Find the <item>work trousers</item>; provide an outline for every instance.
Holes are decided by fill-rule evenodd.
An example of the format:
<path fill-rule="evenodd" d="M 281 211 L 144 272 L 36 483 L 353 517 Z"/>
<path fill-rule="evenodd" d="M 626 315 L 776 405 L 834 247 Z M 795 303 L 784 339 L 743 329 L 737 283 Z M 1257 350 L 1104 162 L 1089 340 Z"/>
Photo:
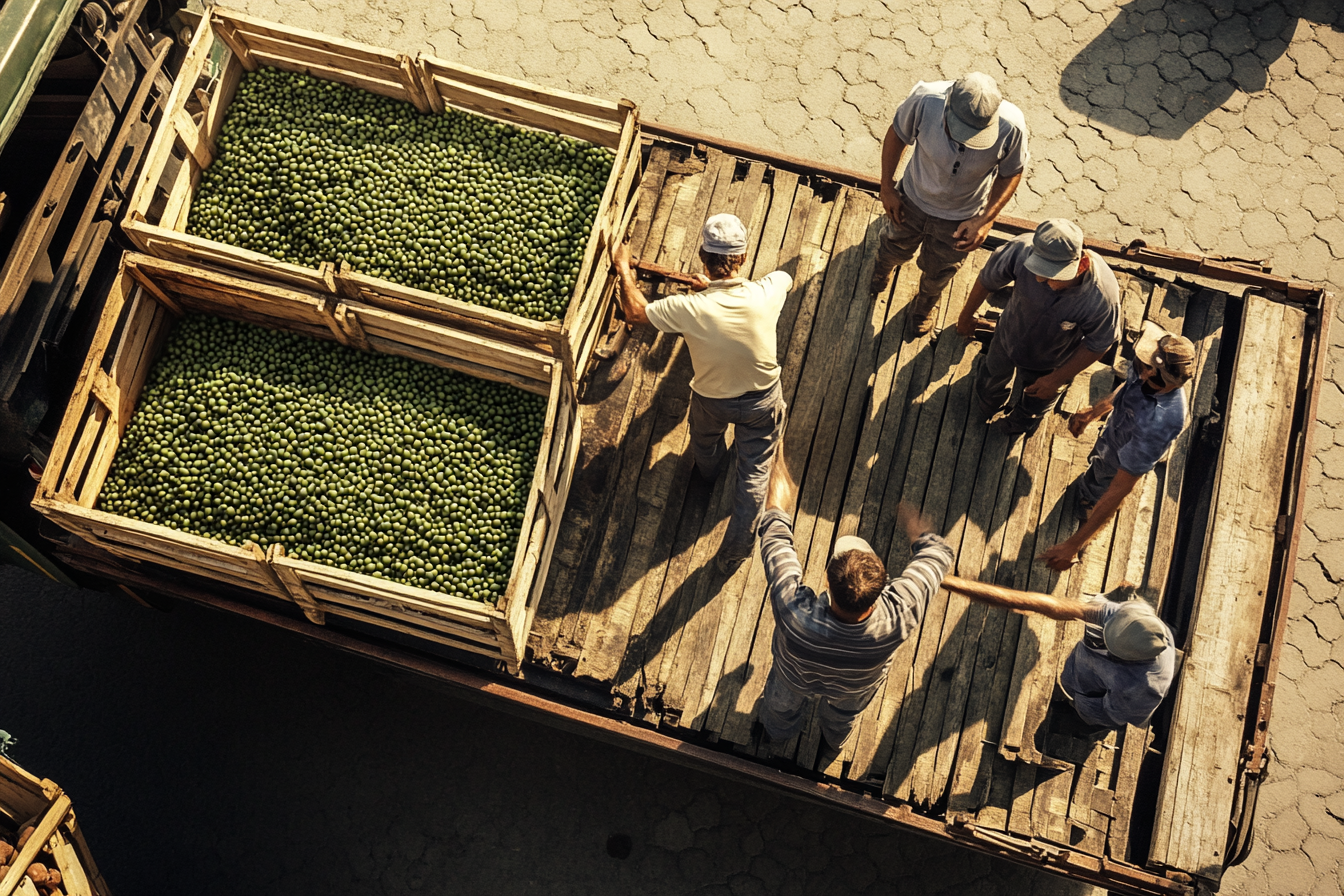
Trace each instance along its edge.
<path fill-rule="evenodd" d="M 1015 373 L 1023 389 L 1051 371 L 1022 368 L 1015 365 L 1009 358 L 1000 338 L 992 339 L 988 350 L 981 357 L 975 383 L 975 389 L 981 413 L 986 420 L 1006 405 L 1012 393 L 1012 383 Z M 1043 398 L 1030 397 L 1024 391 L 1009 415 L 1006 425 L 1010 432 L 1034 432 L 1041 420 L 1057 401 L 1058 394 Z"/>
<path fill-rule="evenodd" d="M 885 286 L 894 268 L 910 261 L 922 245 L 918 261 L 921 277 L 917 294 L 911 308 L 912 318 L 921 319 L 931 312 L 963 261 L 970 253 L 955 248 L 953 235 L 962 222 L 937 218 L 926 214 L 902 193 L 902 224 L 894 225 L 889 216 L 883 215 L 884 224 L 872 284 L 876 289 Z"/>
<path fill-rule="evenodd" d="M 737 447 L 736 482 L 732 516 L 718 554 L 726 561 L 736 561 L 750 556 L 755 538 L 755 525 L 764 504 L 772 459 L 785 428 L 786 408 L 780 385 L 777 381 L 773 386 L 732 398 L 712 399 L 692 392 L 689 415 L 690 438 L 695 462 L 702 476 L 710 480 L 716 479 L 727 450 L 725 433 L 729 425 L 734 426 L 734 441 Z"/>
<path fill-rule="evenodd" d="M 796 690 L 779 673 L 777 668 L 773 666 L 768 676 L 759 712 L 759 718 L 768 736 L 775 742 L 786 741 L 798 734 L 806 721 L 810 695 Z M 873 688 L 859 695 L 840 698 L 820 697 L 819 723 L 826 742 L 834 748 L 841 748 L 852 731 L 860 715 L 871 701 L 882 681 L 879 681 Z"/>
<path fill-rule="evenodd" d="M 1088 507 L 1095 505 L 1109 487 L 1119 467 L 1116 463 L 1100 452 L 1094 447 L 1089 457 L 1089 465 L 1087 471 L 1079 478 L 1076 492 L 1078 503 Z"/>

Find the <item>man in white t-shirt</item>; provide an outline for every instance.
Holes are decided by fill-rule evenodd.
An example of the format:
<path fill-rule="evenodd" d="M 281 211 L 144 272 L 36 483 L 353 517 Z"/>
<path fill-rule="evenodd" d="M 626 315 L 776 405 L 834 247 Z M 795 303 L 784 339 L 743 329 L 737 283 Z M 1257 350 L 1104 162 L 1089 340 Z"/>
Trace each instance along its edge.
<path fill-rule="evenodd" d="M 919 249 L 920 285 L 910 308 L 908 336 L 923 336 L 932 328 L 939 298 L 965 258 L 983 244 L 993 224 L 1017 188 L 1029 159 L 1027 127 L 1021 109 L 1002 98 L 994 78 L 974 71 L 954 81 L 918 82 L 897 110 L 883 142 L 881 158 L 880 197 L 887 215 L 870 290 L 875 295 L 888 287 L 893 269 L 910 261 Z M 901 159 L 909 147 L 913 147 L 912 158 L 899 184 L 893 180 Z"/>
<path fill-rule="evenodd" d="M 690 353 L 694 372 L 689 417 L 691 444 L 697 468 L 706 479 L 716 479 L 726 455 L 725 430 L 732 424 L 737 448 L 737 479 L 732 517 L 717 556 L 718 570 L 728 576 L 751 554 L 755 537 L 755 524 L 763 506 L 772 458 L 785 427 L 786 407 L 779 384 L 780 370 L 777 358 L 776 325 L 793 279 L 780 270 L 752 282 L 738 276 L 746 260 L 747 232 L 740 219 L 730 214 L 717 214 L 705 221 L 700 259 L 710 277 L 697 275 L 693 293 L 670 296 L 648 304 L 631 269 L 629 246 L 623 242 L 612 247 L 612 260 L 619 277 L 618 297 L 628 323 L 649 322 L 662 332 L 683 335 Z"/>

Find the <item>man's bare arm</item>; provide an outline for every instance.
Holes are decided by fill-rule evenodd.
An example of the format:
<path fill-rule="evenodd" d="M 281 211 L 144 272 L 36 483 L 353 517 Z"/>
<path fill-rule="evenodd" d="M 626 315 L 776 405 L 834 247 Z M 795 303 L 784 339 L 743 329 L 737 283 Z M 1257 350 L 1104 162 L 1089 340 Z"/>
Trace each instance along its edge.
<path fill-rule="evenodd" d="M 1110 485 L 1100 498 L 1084 523 L 1071 537 L 1047 549 L 1037 559 L 1043 561 L 1054 570 L 1062 571 L 1069 568 L 1086 545 L 1117 511 L 1141 477 L 1130 473 L 1121 468 L 1116 473 Z"/>
<path fill-rule="evenodd" d="M 784 447 L 782 439 L 777 446 L 772 462 L 771 473 L 768 481 L 765 505 L 766 509 L 777 509 L 792 514 L 796 492 L 796 486 L 788 470 L 784 454 Z"/>
<path fill-rule="evenodd" d="M 630 251 L 628 243 L 622 241 L 614 244 L 611 248 L 611 258 L 618 277 L 619 288 L 617 294 L 622 310 L 627 321 L 632 324 L 642 324 L 648 322 L 646 311 L 647 301 L 640 289 L 630 265 Z"/>
<path fill-rule="evenodd" d="M 883 143 L 881 157 L 880 198 L 889 217 L 894 224 L 900 224 L 902 220 L 902 201 L 894 183 L 895 174 L 901 159 L 908 145 L 898 136 L 893 128 L 889 126 Z"/>
<path fill-rule="evenodd" d="M 977 276 L 960 313 L 956 327 L 958 334 L 968 341 L 973 338 L 977 323 L 980 319 L 977 313 L 990 295 L 990 291 L 983 285 L 979 276 Z"/>
<path fill-rule="evenodd" d="M 1077 601 L 1060 599 L 1041 593 L 1020 591 L 967 579 L 954 575 L 946 575 L 942 586 L 948 590 L 986 604 L 1024 612 L 1034 612 L 1058 620 L 1082 619 L 1082 604 Z"/>

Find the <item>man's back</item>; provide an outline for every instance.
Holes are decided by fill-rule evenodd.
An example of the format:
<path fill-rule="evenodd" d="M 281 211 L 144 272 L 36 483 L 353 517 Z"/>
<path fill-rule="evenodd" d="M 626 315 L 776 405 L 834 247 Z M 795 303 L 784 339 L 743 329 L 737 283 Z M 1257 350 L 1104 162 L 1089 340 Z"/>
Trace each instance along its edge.
<path fill-rule="evenodd" d="M 761 546 L 775 622 L 773 649 L 775 668 L 793 688 L 836 698 L 868 692 L 883 679 L 895 649 L 916 631 L 929 601 L 952 564 L 953 552 L 942 538 L 930 532 L 913 543 L 914 557 L 901 575 L 889 579 L 868 617 L 857 623 L 845 623 L 828 610 L 829 600 L 802 583 L 802 570 L 794 547 L 789 516 L 777 510 L 767 510 L 760 521 Z"/>
<path fill-rule="evenodd" d="M 776 323 L 793 281 L 786 272 L 776 271 L 757 281 L 736 280 L 714 281 L 702 292 L 670 296 L 648 306 L 646 311 L 649 321 L 662 332 L 681 333 L 691 354 L 694 376 L 691 386 L 699 394 L 709 398 L 728 398 L 771 387 L 781 375 L 777 358 Z"/>

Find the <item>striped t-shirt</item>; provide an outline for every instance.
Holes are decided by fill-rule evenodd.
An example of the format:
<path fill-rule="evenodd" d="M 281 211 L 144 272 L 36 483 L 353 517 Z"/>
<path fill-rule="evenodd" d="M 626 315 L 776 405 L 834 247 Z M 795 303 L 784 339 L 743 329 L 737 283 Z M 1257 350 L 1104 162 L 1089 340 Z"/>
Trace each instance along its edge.
<path fill-rule="evenodd" d="M 935 594 L 954 559 L 953 551 L 940 536 L 928 532 L 912 544 L 914 556 L 901 575 L 891 578 L 879 596 L 871 614 L 859 623 L 845 623 L 829 611 L 829 594 L 819 595 L 802 583 L 802 570 L 793 543 L 791 517 L 776 508 L 763 512 L 758 528 L 775 625 L 772 653 L 776 669 L 793 689 L 836 699 L 871 693 L 885 678 L 894 652 L 919 626 L 930 598 Z"/>

